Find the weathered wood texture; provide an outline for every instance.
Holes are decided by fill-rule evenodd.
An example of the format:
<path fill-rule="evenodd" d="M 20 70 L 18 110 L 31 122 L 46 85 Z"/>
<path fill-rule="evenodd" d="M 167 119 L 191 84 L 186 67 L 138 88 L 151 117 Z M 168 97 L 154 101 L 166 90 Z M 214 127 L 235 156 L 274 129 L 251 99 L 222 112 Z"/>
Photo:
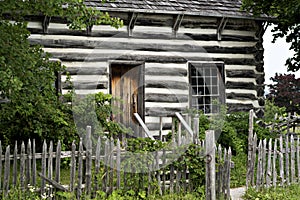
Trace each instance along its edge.
<path fill-rule="evenodd" d="M 250 114 L 248 149 L 247 182 L 247 186 L 251 187 L 255 186 L 257 189 L 263 187 L 272 187 L 290 185 L 290 184 L 299 183 L 300 179 L 300 140 L 299 136 L 294 134 L 292 130 L 296 128 L 297 117 L 293 118 L 290 113 L 287 118 L 282 118 L 279 123 L 268 124 L 271 132 L 279 133 L 277 138 L 263 139 L 257 140 L 257 135 L 253 133 L 252 128 L 253 130 L 253 115 Z"/>
<path fill-rule="evenodd" d="M 144 154 L 143 156 L 150 156 L 151 163 L 143 166 L 147 168 L 140 168 L 137 161 L 134 163 L 125 159 L 124 154 L 126 149 L 122 146 L 119 140 L 105 139 L 99 137 L 95 144 L 92 143 L 93 139 L 91 136 L 91 127 L 87 127 L 87 133 L 85 138 L 81 138 L 78 146 L 73 142 L 71 151 L 61 151 L 61 144 L 59 140 L 55 146 L 52 141 L 48 144 L 44 141 L 42 149 L 42 153 L 35 153 L 35 140 L 28 141 L 27 145 L 21 144 L 20 152 L 17 147 L 17 142 L 12 155 L 10 155 L 10 146 L 6 147 L 5 155 L 3 157 L 0 147 L 0 170 L 4 163 L 4 176 L 0 176 L 0 190 L 5 197 L 14 186 L 23 190 L 35 188 L 37 193 L 50 195 L 58 191 L 74 192 L 78 199 L 84 195 L 89 195 L 94 198 L 98 190 L 108 193 L 120 188 L 137 190 L 135 189 L 147 188 L 146 193 L 151 194 L 158 190 L 162 194 L 187 191 L 191 191 L 194 187 L 189 180 L 189 170 L 187 166 L 183 166 L 173 165 L 174 155 L 178 157 L 177 153 L 182 153 L 179 147 L 182 147 L 192 143 L 196 144 L 199 155 L 204 154 L 205 142 L 198 139 L 185 132 L 187 131 L 196 136 L 199 130 L 198 126 L 192 124 L 199 121 L 185 116 L 185 121 L 183 117 L 176 128 L 173 122 L 172 149 L 159 151 L 154 154 Z M 217 194 L 223 196 L 229 199 L 230 171 L 231 155 L 230 150 L 224 150 L 219 146 L 217 151 L 220 156 L 217 160 L 214 155 L 215 147 L 214 141 L 209 136 L 206 141 L 212 141 L 212 151 L 208 152 L 213 160 L 210 160 L 210 174 L 215 174 L 214 169 L 214 162 L 218 166 L 217 177 L 209 175 L 208 178 L 214 179 L 207 182 L 211 184 L 216 183 L 217 188 L 220 188 Z M 63 177 L 65 181 L 69 180 L 69 184 L 61 184 L 61 163 L 65 158 L 70 159 L 70 177 Z M 145 181 L 151 183 L 158 181 L 159 187 L 154 184 L 149 184 L 146 188 Z M 210 186 L 208 189 L 210 194 L 215 193 L 214 189 Z M 40 167 L 36 167 L 36 163 L 41 163 Z M 13 167 L 9 166 L 13 160 Z M 15 166 L 21 166 L 17 170 Z M 184 156 L 179 158 L 184 160 Z M 12 173 L 13 180 L 10 179 Z M 174 130 L 178 130 L 177 134 Z"/>
<path fill-rule="evenodd" d="M 258 92 L 248 94 L 230 91 L 226 96 L 230 105 L 230 112 L 263 107 L 262 98 L 264 94 L 261 90 L 264 81 L 263 66 L 263 49 L 261 37 L 262 23 L 248 19 L 228 19 L 219 41 L 217 30 L 220 23 L 220 19 L 213 17 L 184 16 L 176 32 L 176 38 L 171 28 L 174 24 L 174 15 L 151 14 L 147 13 L 139 16 L 129 38 L 126 26 L 117 30 L 106 26 L 94 26 L 89 37 L 84 32 L 68 30 L 63 20 L 53 18 L 49 25 L 48 34 L 39 34 L 38 25 L 33 23 L 28 27 L 33 33 L 28 40 L 32 43 L 44 45 L 46 51 L 51 53 L 55 58 L 59 58 L 67 67 L 67 71 L 71 76 L 96 75 L 104 75 L 107 77 L 100 80 L 91 77 L 88 81 L 79 81 L 73 80 L 73 86 L 78 93 L 83 93 L 100 91 L 109 92 L 109 60 L 140 61 L 145 63 L 145 92 L 150 89 L 148 99 L 146 94 L 145 102 L 177 102 L 173 97 L 166 98 L 169 93 L 154 93 L 153 91 L 163 88 L 178 90 L 172 96 L 181 95 L 179 101 L 189 98 L 188 94 L 184 97 L 180 91 L 189 90 L 187 61 L 224 61 L 226 73 L 226 89 L 241 90 L 247 89 Z M 155 107 L 145 107 L 145 116 L 168 115 L 174 111 L 182 111 L 185 106 L 171 109 L 167 108 L 160 112 L 161 108 Z M 124 13 L 113 12 L 113 15 L 123 18 L 126 25 L 129 14 Z M 63 84 L 63 93 L 72 88 L 70 84 Z M 171 64 L 186 66 L 182 68 L 170 67 Z M 146 78 L 152 76 L 161 78 L 156 80 Z M 181 83 L 180 78 L 187 78 L 186 83 Z M 161 77 L 171 77 L 175 79 L 165 79 Z M 90 63 L 103 63 L 98 66 Z M 39 18 L 32 18 L 34 22 Z M 152 67 L 147 67 L 149 62 Z M 249 78 L 255 80 L 250 82 Z M 239 103 L 243 106 L 238 107 Z"/>

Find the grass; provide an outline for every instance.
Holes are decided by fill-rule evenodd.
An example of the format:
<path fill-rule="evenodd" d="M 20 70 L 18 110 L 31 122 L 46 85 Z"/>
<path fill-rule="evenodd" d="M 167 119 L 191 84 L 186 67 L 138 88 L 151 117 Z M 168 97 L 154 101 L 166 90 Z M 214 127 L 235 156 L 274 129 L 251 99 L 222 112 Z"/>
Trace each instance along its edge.
<path fill-rule="evenodd" d="M 299 200 L 300 198 L 300 185 L 293 184 L 295 185 L 292 185 L 284 187 L 278 187 L 274 188 L 264 189 L 257 191 L 256 189 L 252 188 L 249 189 L 244 196 L 243 199 L 248 200 Z"/>

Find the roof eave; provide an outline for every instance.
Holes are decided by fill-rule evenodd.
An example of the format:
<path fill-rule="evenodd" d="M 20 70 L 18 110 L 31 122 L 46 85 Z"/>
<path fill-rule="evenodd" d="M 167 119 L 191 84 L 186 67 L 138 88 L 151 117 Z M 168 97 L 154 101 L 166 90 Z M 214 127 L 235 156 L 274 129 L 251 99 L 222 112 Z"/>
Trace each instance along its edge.
<path fill-rule="evenodd" d="M 99 7 L 95 7 L 96 9 L 107 12 L 120 12 L 137 13 L 156 14 L 165 14 L 176 15 L 180 14 L 193 16 L 210 17 L 223 17 L 235 19 L 249 19 L 261 21 L 275 21 L 275 19 L 274 17 L 262 16 L 254 16 L 250 14 L 246 15 L 232 15 L 220 14 L 208 12 L 193 12 L 182 10 L 183 11 L 158 10 L 144 9 L 124 8 L 117 8 Z"/>

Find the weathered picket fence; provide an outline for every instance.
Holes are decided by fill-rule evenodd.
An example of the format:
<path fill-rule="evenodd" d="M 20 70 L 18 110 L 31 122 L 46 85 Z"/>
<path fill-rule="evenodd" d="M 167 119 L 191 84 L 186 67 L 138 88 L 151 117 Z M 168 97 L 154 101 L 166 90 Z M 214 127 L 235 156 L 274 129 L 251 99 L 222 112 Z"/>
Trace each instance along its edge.
<path fill-rule="evenodd" d="M 273 186 L 275 187 L 279 185 L 281 186 L 288 185 L 292 183 L 300 182 L 300 140 L 299 136 L 294 137 L 293 135 L 282 135 L 278 138 L 274 140 L 270 139 L 268 140 L 266 139 L 257 141 L 257 137 L 258 136 L 254 135 L 252 144 L 254 150 L 250 156 L 252 157 L 250 165 L 248 166 L 250 171 L 247 181 L 249 185 L 256 186 L 256 188 Z"/>
<path fill-rule="evenodd" d="M 270 126 L 270 130 L 271 132 L 275 130 L 273 127 L 282 128 L 282 134 L 285 130 L 284 134 L 279 135 L 275 138 L 266 139 L 262 139 L 258 140 L 257 135 L 253 133 L 253 111 L 250 111 L 249 118 L 248 154 L 247 177 L 246 179 L 247 187 L 254 186 L 257 188 L 266 187 L 272 187 L 288 185 L 292 183 L 300 182 L 300 140 L 299 136 L 291 132 L 289 128 L 293 128 L 293 131 L 296 126 L 297 125 L 292 123 L 297 122 L 298 118 L 295 116 L 293 117 L 289 114 L 287 118 L 279 123 L 274 123 L 274 126 Z"/>
<path fill-rule="evenodd" d="M 143 163 L 139 165 L 138 159 L 132 160 L 126 158 L 126 149 L 122 144 L 119 139 L 105 139 L 99 138 L 95 142 L 91 132 L 91 127 L 87 127 L 87 133 L 85 137 L 80 140 L 79 145 L 73 142 L 71 151 L 61 151 L 61 143 L 58 141 L 55 148 L 52 141 L 49 143 L 44 142 L 42 146 L 42 153 L 36 153 L 36 147 L 35 140 L 29 141 L 26 146 L 23 141 L 19 147 L 17 141 L 13 150 L 7 145 L 3 156 L 1 141 L 0 146 L 0 190 L 5 195 L 13 188 L 17 187 L 24 191 L 33 186 L 36 190 L 42 194 L 47 193 L 51 200 L 50 194 L 60 191 L 71 192 L 76 195 L 77 199 L 84 195 L 91 196 L 95 196 L 97 191 L 102 191 L 108 194 L 117 189 L 134 190 L 144 190 L 148 195 L 158 191 L 160 194 L 186 192 L 193 190 L 193 186 L 190 181 L 190 175 L 188 166 L 184 165 L 179 166 L 172 163 L 167 164 L 169 160 L 173 159 L 177 156 L 178 150 L 186 148 L 192 142 L 197 145 L 200 154 L 206 158 L 206 184 L 207 199 L 213 199 L 221 195 L 228 199 L 230 198 L 230 183 L 231 149 L 222 149 L 220 145 L 216 149 L 212 130 L 208 131 L 206 141 L 200 141 L 181 131 L 172 140 L 170 149 L 163 149 L 154 153 L 150 152 L 140 156 L 149 158 L 147 164 Z M 69 167 L 66 176 L 65 168 L 60 165 L 67 159 L 69 163 Z M 184 155 L 177 159 L 184 159 Z M 60 175 L 63 171 L 64 175 Z M 177 125 L 181 126 L 179 122 Z"/>

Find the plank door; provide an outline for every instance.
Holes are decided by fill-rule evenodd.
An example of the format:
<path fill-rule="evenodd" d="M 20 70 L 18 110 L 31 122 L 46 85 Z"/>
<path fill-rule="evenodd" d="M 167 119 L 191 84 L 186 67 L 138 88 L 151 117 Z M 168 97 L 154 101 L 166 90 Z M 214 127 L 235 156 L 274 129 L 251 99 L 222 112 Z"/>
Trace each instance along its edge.
<path fill-rule="evenodd" d="M 111 93 L 116 100 L 113 103 L 115 110 L 113 114 L 113 120 L 117 121 L 136 132 L 137 126 L 138 124 L 133 114 L 138 112 L 142 119 L 144 119 L 144 75 L 143 70 L 144 72 L 144 65 L 116 64 L 112 64 L 110 70 L 111 68 Z"/>

